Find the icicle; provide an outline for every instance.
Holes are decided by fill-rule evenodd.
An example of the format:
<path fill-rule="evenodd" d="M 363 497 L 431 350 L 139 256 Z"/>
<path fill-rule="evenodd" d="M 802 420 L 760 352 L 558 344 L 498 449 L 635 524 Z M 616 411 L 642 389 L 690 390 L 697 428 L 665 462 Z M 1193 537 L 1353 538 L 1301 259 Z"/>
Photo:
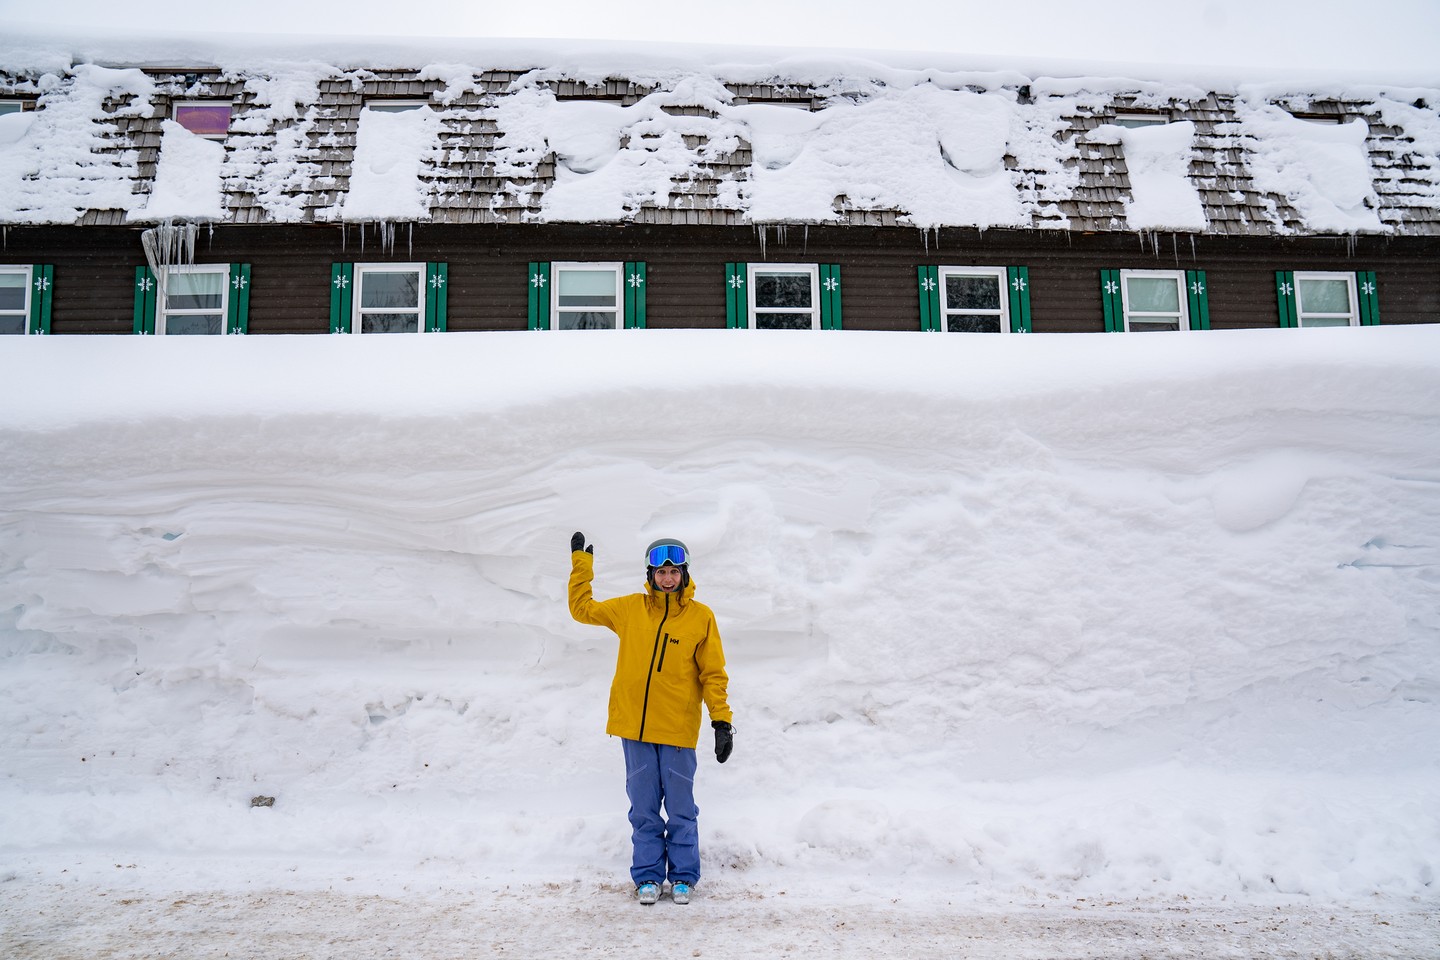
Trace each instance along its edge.
<path fill-rule="evenodd" d="M 1197 253 L 1195 235 L 1191 233 L 1189 238 L 1192 262 L 1197 261 Z"/>
<path fill-rule="evenodd" d="M 413 228 L 414 224 L 412 220 L 407 226 L 407 259 L 413 260 Z"/>
<path fill-rule="evenodd" d="M 365 250 L 365 235 L 364 224 L 362 221 L 358 226 L 358 230 L 360 242 L 360 254 L 363 258 Z"/>
<path fill-rule="evenodd" d="M 168 277 L 168 267 L 176 265 L 189 265 L 194 263 L 195 246 L 198 230 L 194 223 L 176 226 L 172 221 L 163 221 L 156 226 L 141 231 L 141 242 L 148 266 L 157 279 L 157 301 L 164 304 Z"/>
<path fill-rule="evenodd" d="M 1178 236 L 1172 232 L 1172 251 L 1174 262 L 1177 266 L 1179 265 L 1178 242 Z"/>
<path fill-rule="evenodd" d="M 809 226 L 807 223 L 803 228 L 802 254 L 808 251 L 808 232 Z"/>
<path fill-rule="evenodd" d="M 761 261 L 767 259 L 766 248 L 766 227 L 762 224 L 757 224 L 756 231 L 758 236 L 761 255 Z"/>

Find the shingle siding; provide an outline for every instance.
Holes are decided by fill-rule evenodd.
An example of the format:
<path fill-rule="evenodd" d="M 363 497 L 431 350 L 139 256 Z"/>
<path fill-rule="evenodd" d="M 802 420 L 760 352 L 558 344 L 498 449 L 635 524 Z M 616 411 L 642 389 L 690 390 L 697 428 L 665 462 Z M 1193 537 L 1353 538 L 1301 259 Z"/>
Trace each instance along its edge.
<path fill-rule="evenodd" d="M 110 129 L 104 149 L 136 163 L 135 193 L 148 193 L 154 180 L 163 124 L 175 99 L 233 99 L 235 107 L 225 170 L 224 204 L 229 222 L 251 224 L 279 220 L 332 221 L 349 185 L 361 107 L 370 98 L 425 99 L 441 118 L 439 161 L 423 171 L 431 220 L 442 224 L 510 223 L 540 219 L 542 199 L 556 180 L 553 154 L 520 173 L 498 174 L 492 158 L 507 136 L 496 124 L 494 108 L 530 75 L 522 71 L 488 70 L 452 96 L 444 80 L 423 79 L 416 70 L 354 71 L 318 81 L 313 102 L 302 106 L 300 118 L 273 119 L 244 75 L 153 71 L 152 117 L 113 115 L 129 101 L 120 97 L 100 121 Z M 1131 191 L 1123 150 L 1117 144 L 1089 142 L 1086 135 L 1127 111 L 1151 112 L 1196 124 L 1190 177 L 1208 221 L 1205 233 L 1234 237 L 1308 232 L 1285 198 L 1257 191 L 1247 166 L 1248 149 L 1234 94 L 1210 93 L 1158 103 L 1154 95 L 1120 94 L 1085 99 L 1102 105 L 1065 116 L 1056 140 L 1074 146 L 1074 189 L 1053 182 L 1054 170 L 1027 169 L 1014 155 L 1004 161 L 1024 191 L 1037 199 L 1031 224 L 1088 232 L 1128 232 L 1124 210 Z M 1365 120 L 1380 222 L 1387 231 L 1424 236 L 1440 235 L 1440 159 L 1381 117 L 1373 103 L 1360 100 L 1303 100 L 1303 115 Z M 668 205 L 643 204 L 625 217 L 639 223 L 730 225 L 748 223 L 747 213 L 721 205 L 722 184 L 747 179 L 752 161 L 749 144 L 742 141 L 734 151 L 697 162 L 692 179 L 675 181 Z M 734 104 L 791 104 L 809 110 L 823 109 L 832 94 L 798 84 L 725 83 Z M 545 84 L 560 100 L 597 99 L 630 107 L 658 89 L 614 76 L 599 83 L 560 79 Z M 857 209 L 844 197 L 837 197 L 834 209 L 848 225 L 902 226 L 912 222 L 903 210 Z M 273 163 L 286 164 L 281 190 L 260 195 L 257 171 Z M 701 104 L 663 106 L 669 115 L 712 119 L 716 114 Z M 1053 109 L 1053 95 L 1030 95 L 1028 89 L 1015 94 L 1025 110 Z M 91 210 L 78 221 L 89 226 L 123 222 L 123 213 Z M 692 152 L 704 148 L 707 138 L 688 132 L 682 142 Z M 0 89 L 26 79 L 0 75 Z"/>

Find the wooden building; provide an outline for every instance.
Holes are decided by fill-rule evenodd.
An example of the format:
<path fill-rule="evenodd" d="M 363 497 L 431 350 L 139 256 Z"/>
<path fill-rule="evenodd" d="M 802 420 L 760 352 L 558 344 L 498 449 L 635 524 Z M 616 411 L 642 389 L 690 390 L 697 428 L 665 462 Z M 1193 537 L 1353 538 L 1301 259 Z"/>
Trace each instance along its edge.
<path fill-rule="evenodd" d="M 71 65 L 46 71 L 0 66 L 0 333 L 90 334 L 451 332 L 604 327 L 727 327 L 969 332 L 1195 331 L 1208 329 L 1436 322 L 1440 310 L 1440 90 L 1195 89 L 1192 85 L 1027 78 L 1017 74 L 934 74 L 729 77 L 699 68 L 592 82 L 542 67 L 323 67 L 297 61 L 293 67 Z"/>

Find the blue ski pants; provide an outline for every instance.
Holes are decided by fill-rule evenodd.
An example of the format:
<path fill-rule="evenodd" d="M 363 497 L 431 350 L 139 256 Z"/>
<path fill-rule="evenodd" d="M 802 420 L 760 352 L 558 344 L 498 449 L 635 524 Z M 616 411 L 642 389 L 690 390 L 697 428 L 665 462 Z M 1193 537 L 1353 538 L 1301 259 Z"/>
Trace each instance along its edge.
<path fill-rule="evenodd" d="M 694 779 L 697 768 L 696 750 L 622 739 L 626 769 L 626 791 L 630 803 L 629 818 L 632 828 L 633 849 L 631 875 L 635 883 L 672 881 L 695 884 L 700 876 L 698 836 L 698 808 L 694 799 Z"/>

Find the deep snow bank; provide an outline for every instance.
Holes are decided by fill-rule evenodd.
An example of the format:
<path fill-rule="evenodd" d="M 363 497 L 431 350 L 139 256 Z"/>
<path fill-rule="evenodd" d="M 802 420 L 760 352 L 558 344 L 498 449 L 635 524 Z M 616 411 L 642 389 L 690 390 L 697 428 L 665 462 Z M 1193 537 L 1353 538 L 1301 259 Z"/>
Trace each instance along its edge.
<path fill-rule="evenodd" d="M 618 748 L 601 733 L 613 644 L 605 632 L 573 623 L 563 607 L 569 533 L 582 528 L 596 541 L 599 596 L 638 589 L 643 543 L 670 534 L 692 545 L 700 593 L 722 618 L 739 729 L 736 759 L 700 774 L 708 870 L 798 871 L 835 880 L 942 870 L 951 882 L 1116 891 L 1430 892 L 1440 850 L 1440 327 L 1136 336 L 1080 335 L 1015 337 L 645 331 L 350 338 L 15 338 L 0 356 L 0 396 L 12 416 L 0 435 L 0 670 L 0 857 L 47 846 L 313 857 L 348 852 L 459 859 L 482 872 L 622 875 L 627 849 Z M 250 810 L 254 794 L 277 796 L 274 809 Z"/>

